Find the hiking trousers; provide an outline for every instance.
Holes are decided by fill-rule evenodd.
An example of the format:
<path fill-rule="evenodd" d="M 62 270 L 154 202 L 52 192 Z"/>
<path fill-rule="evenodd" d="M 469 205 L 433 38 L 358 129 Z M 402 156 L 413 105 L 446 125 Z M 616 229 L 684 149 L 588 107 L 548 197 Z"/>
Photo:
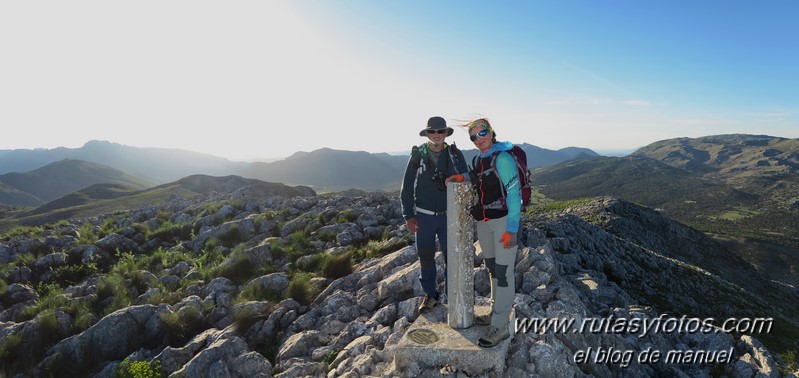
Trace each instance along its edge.
<path fill-rule="evenodd" d="M 437 274 L 435 262 L 436 242 L 436 236 L 437 236 L 446 264 L 447 238 L 447 215 L 430 215 L 417 212 L 416 216 L 419 229 L 416 233 L 416 247 L 420 262 L 420 281 L 423 289 L 427 295 L 439 301 L 439 294 L 437 288 Z"/>
<path fill-rule="evenodd" d="M 492 312 L 491 325 L 498 328 L 507 327 L 515 295 L 515 265 L 517 246 L 506 249 L 500 240 L 507 228 L 507 216 L 501 218 L 484 221 L 477 221 L 476 229 L 480 245 L 491 280 L 491 288 Z"/>

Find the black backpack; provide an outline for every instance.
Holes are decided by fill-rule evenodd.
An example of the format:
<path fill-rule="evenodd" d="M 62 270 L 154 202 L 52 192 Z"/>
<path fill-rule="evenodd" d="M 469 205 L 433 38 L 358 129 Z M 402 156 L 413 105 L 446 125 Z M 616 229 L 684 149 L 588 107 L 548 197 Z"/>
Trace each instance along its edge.
<path fill-rule="evenodd" d="M 514 144 L 511 150 L 507 151 L 514 159 L 516 165 L 518 177 L 520 185 L 520 193 L 522 200 L 522 210 L 527 207 L 530 203 L 532 192 L 532 182 L 530 177 L 531 173 L 527 165 L 527 159 L 526 152 L 519 146 Z M 494 171 L 498 178 L 498 173 L 496 173 L 496 161 L 500 151 L 493 153 L 489 171 Z M 478 156 L 474 156 L 472 163 L 472 167 L 475 167 Z M 503 189 L 502 194 L 504 200 L 505 195 L 504 186 L 500 185 Z"/>

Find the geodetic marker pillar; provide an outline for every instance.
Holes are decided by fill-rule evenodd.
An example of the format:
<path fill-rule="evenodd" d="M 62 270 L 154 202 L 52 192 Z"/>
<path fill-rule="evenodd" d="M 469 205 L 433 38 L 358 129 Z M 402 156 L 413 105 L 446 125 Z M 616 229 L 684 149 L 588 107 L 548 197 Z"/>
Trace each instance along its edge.
<path fill-rule="evenodd" d="M 473 309 L 474 305 L 474 281 L 473 276 L 474 254 L 473 233 L 474 221 L 469 213 L 468 208 L 472 201 L 471 185 L 467 182 L 463 183 L 450 182 L 447 187 L 447 278 L 448 322 L 450 327 L 454 329 L 461 329 L 470 327 L 473 323 L 474 319 Z"/>

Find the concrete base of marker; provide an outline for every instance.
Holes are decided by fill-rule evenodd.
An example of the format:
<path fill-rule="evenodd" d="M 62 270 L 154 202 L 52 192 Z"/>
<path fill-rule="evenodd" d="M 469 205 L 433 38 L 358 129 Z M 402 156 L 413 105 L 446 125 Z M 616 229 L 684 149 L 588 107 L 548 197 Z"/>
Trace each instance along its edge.
<path fill-rule="evenodd" d="M 433 311 L 419 316 L 410 327 L 395 347 L 394 362 L 397 368 L 406 369 L 413 363 L 426 371 L 438 372 L 444 365 L 449 365 L 459 372 L 463 372 L 470 376 L 486 373 L 492 371 L 500 377 L 505 368 L 505 361 L 514 333 L 515 317 L 510 318 L 509 329 L 511 336 L 492 348 L 480 348 L 477 343 L 479 338 L 486 330 L 488 326 L 473 325 L 465 329 L 453 329 L 448 324 L 447 317 L 448 311 L 446 306 L 437 306 Z M 488 314 L 491 308 L 487 306 L 475 306 L 475 315 Z"/>

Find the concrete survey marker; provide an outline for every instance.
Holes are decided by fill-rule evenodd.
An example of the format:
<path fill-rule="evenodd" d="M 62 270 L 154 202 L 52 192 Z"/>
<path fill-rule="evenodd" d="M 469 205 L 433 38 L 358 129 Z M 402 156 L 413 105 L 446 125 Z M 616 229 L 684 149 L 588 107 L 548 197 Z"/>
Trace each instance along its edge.
<path fill-rule="evenodd" d="M 482 348 L 477 345 L 477 341 L 486 330 L 488 326 L 473 325 L 469 328 L 459 329 L 453 329 L 448 323 L 448 309 L 443 305 L 439 305 L 428 313 L 420 315 L 411 326 L 395 347 L 394 361 L 397 367 L 407 368 L 413 363 L 417 364 L 420 368 L 436 372 L 446 365 L 471 375 L 493 371 L 500 375 L 505 369 L 505 360 L 513 335 L 496 346 L 491 348 Z M 475 306 L 476 316 L 490 311 L 489 306 Z"/>
<path fill-rule="evenodd" d="M 408 333 L 408 338 L 414 342 L 425 345 L 434 343 L 439 340 L 437 334 L 433 331 L 429 329 L 423 329 L 415 329 Z"/>

